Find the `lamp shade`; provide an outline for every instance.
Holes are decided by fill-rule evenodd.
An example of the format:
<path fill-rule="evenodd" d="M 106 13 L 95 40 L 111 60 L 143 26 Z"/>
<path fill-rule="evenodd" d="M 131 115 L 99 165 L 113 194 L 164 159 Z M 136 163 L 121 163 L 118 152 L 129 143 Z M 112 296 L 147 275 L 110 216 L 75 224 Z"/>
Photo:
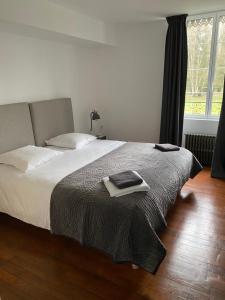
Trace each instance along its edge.
<path fill-rule="evenodd" d="M 92 120 L 96 120 L 100 119 L 100 115 L 99 114 L 97 111 L 93 110 L 91 113 L 91 118 Z"/>

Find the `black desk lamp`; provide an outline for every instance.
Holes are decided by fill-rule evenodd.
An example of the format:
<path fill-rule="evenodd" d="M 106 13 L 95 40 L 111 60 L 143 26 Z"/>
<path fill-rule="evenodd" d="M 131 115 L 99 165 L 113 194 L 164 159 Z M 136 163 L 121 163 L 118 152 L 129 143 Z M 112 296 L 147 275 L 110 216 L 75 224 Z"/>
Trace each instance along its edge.
<path fill-rule="evenodd" d="M 90 131 L 92 131 L 93 128 L 92 123 L 93 120 L 97 120 L 101 118 L 100 117 L 99 113 L 95 110 L 93 110 L 90 115 L 91 123 L 91 127 Z"/>

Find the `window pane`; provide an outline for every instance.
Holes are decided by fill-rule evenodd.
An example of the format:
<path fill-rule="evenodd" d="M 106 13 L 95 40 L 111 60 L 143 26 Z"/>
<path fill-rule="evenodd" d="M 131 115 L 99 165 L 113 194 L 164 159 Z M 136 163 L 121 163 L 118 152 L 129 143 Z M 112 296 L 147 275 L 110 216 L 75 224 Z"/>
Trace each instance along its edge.
<path fill-rule="evenodd" d="M 219 116 L 220 114 L 222 102 L 223 92 L 224 79 L 225 71 L 225 16 L 221 17 L 220 16 L 219 29 L 218 36 L 217 53 L 216 58 L 215 75 L 213 85 L 213 93 L 212 102 L 211 115 L 214 116 Z"/>
<path fill-rule="evenodd" d="M 185 114 L 200 115 L 205 115 L 206 109 L 206 99 L 208 87 L 208 77 L 210 57 L 211 45 L 212 38 L 213 18 L 203 18 L 201 19 L 188 21 L 187 25 L 188 45 L 188 67 L 187 82 L 185 110 Z"/>

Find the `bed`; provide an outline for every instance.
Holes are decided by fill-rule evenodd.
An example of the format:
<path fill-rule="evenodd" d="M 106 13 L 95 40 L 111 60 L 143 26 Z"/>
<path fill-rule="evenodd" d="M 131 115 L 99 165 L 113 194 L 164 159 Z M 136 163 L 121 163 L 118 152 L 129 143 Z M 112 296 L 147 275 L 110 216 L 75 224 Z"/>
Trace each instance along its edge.
<path fill-rule="evenodd" d="M 166 226 L 166 215 L 168 210 L 174 202 L 177 194 L 188 179 L 195 176 L 202 168 L 190 151 L 182 148 L 177 152 L 162 153 L 154 148 L 154 144 L 144 143 L 128 143 L 121 141 L 95 140 L 80 149 L 71 150 L 54 147 L 54 150 L 64 152 L 52 160 L 31 171 L 24 173 L 8 165 L 0 164 L 0 211 L 25 222 L 49 230 L 55 234 L 63 235 L 77 240 L 83 245 L 97 248 L 110 255 L 115 262 L 131 262 L 152 273 L 156 271 L 167 252 L 158 235 Z M 55 100 L 5 105 L 0 106 L 0 154 L 27 145 L 44 146 L 45 140 L 57 135 L 74 131 L 73 113 L 70 99 L 55 99 Z M 117 198 L 111 198 L 102 182 L 104 176 L 128 169 L 137 170 L 150 186 L 150 191 L 146 193 L 135 193 Z"/>

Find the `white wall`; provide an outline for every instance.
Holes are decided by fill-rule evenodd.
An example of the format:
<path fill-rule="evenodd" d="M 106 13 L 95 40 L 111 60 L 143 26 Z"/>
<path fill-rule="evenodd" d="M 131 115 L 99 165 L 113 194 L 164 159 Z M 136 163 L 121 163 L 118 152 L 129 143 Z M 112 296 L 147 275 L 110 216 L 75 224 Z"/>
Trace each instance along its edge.
<path fill-rule="evenodd" d="M 91 48 L 80 48 L 70 44 L 66 44 L 59 42 L 45 40 L 7 33 L 0 32 L 0 104 L 6 104 L 18 102 L 28 102 L 63 97 L 71 97 L 74 109 L 75 126 L 77 131 L 87 131 L 89 124 L 89 108 L 83 112 L 83 98 L 79 95 L 85 87 L 86 78 L 79 75 L 83 71 L 78 69 L 83 66 L 81 60 L 85 57 L 81 56 L 84 51 L 91 51 Z"/>
<path fill-rule="evenodd" d="M 12 34 L 0 33 L 0 104 L 23 101 L 31 101 L 51 98 L 63 96 L 71 96 L 74 79 L 74 71 L 72 66 L 74 57 L 74 52 L 73 47 L 69 45 L 26 37 Z"/>
<path fill-rule="evenodd" d="M 184 119 L 183 134 L 183 139 L 182 144 L 185 145 L 185 134 L 187 133 L 200 134 L 215 135 L 217 134 L 218 124 L 218 120 L 196 119 L 190 119 L 186 118 Z"/>
<path fill-rule="evenodd" d="M 24 101 L 32 101 L 62 97 L 71 97 L 73 102 L 76 131 L 88 132 L 90 127 L 89 113 L 95 107 L 101 114 L 101 120 L 97 123 L 104 126 L 103 131 L 109 138 L 136 141 L 148 141 L 157 142 L 159 137 L 162 89 L 164 57 L 164 48 L 166 29 L 166 24 L 162 21 L 155 21 L 150 23 L 133 25 L 121 24 L 117 26 L 117 33 L 118 45 L 114 47 L 81 47 L 54 41 L 50 41 L 13 34 L 0 32 L 0 104 Z"/>
<path fill-rule="evenodd" d="M 154 21 L 154 22 L 139 24 L 121 24 L 117 26 L 116 35 L 117 47 L 104 47 L 83 51 L 83 58 L 80 62 L 80 70 L 77 89 L 79 90 L 80 103 L 80 118 L 84 119 L 93 107 L 99 110 L 103 118 L 101 121 L 104 126 L 104 132 L 109 138 L 136 141 L 148 141 L 157 142 L 159 137 L 161 108 L 164 59 L 164 51 L 166 31 L 167 27 L 165 21 Z M 88 120 L 81 129 L 87 130 L 89 126 Z"/>
<path fill-rule="evenodd" d="M 22 27 L 26 26 L 32 29 L 39 29 L 47 31 L 49 35 L 52 33 L 64 35 L 67 37 L 76 38 L 100 43 L 113 44 L 114 42 L 113 27 L 100 20 L 95 19 L 75 11 L 67 9 L 61 6 L 46 0 L 0 0 L 0 21 L 16 25 L 16 27 Z"/>
<path fill-rule="evenodd" d="M 184 126 L 183 131 L 184 129 L 184 134 L 187 133 L 205 134 L 214 135 L 217 133 L 218 124 L 218 120 L 196 119 L 185 119 L 184 122 Z"/>
<path fill-rule="evenodd" d="M 91 62 L 86 61 L 87 53 L 95 53 L 95 48 L 84 47 L 80 47 L 60 42 L 50 41 L 9 33 L 0 32 L 0 105 L 18 102 L 29 102 L 62 97 L 71 97 L 73 105 L 75 125 L 76 131 L 88 132 L 90 125 L 89 113 L 94 106 L 92 104 L 94 97 L 91 92 L 89 98 L 85 97 L 86 91 L 90 91 L 92 79 L 89 75 L 89 65 L 86 64 Z"/>

